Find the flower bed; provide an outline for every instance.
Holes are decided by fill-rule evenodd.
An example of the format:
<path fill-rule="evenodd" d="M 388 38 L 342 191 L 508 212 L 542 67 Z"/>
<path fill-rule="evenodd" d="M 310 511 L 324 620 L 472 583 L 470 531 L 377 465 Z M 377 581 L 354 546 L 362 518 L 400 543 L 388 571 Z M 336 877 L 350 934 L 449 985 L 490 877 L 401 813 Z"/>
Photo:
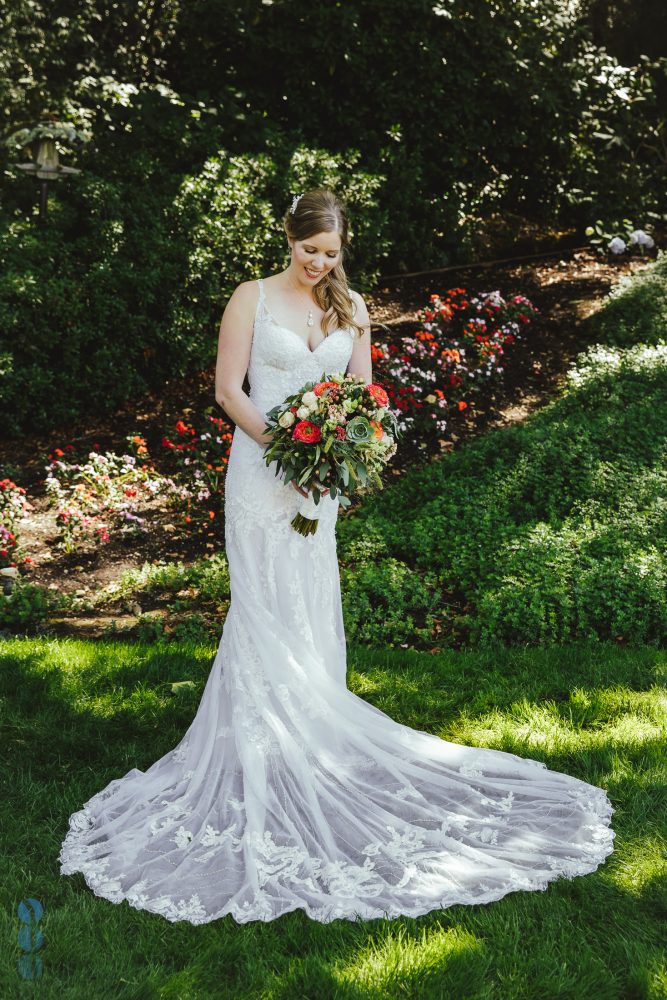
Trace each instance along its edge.
<path fill-rule="evenodd" d="M 16 569 L 21 565 L 30 565 L 32 561 L 31 557 L 23 555 L 19 545 L 18 531 L 16 525 L 33 507 L 26 499 L 26 490 L 7 477 L 0 481 L 0 570 Z M 8 576 L 14 574 L 4 574 Z"/>
<path fill-rule="evenodd" d="M 135 454 L 125 453 L 119 456 L 110 450 L 103 454 L 92 450 L 85 459 L 69 461 L 65 459 L 66 452 L 74 452 L 73 445 L 67 445 L 65 451 L 57 447 L 50 456 L 45 486 L 50 505 L 57 507 L 56 520 L 59 531 L 59 545 L 67 555 L 87 540 L 99 545 L 108 542 L 112 533 L 134 535 L 147 531 L 146 518 L 139 514 L 140 507 L 156 496 L 173 492 L 175 485 L 172 480 L 157 474 L 149 457 L 145 440 L 139 435 L 130 435 L 127 439 L 129 447 Z"/>
<path fill-rule="evenodd" d="M 413 336 L 402 337 L 400 343 L 378 342 L 372 345 L 372 359 L 376 377 L 385 384 L 399 421 L 399 429 L 404 432 L 404 444 L 428 445 L 445 434 L 450 412 L 465 410 L 471 396 L 479 392 L 485 383 L 504 372 L 500 362 L 507 346 L 523 339 L 526 328 L 538 311 L 525 296 L 516 295 L 506 301 L 497 290 L 469 297 L 464 288 L 450 288 L 444 296 L 432 293 L 428 306 L 420 311 L 421 328 Z"/>

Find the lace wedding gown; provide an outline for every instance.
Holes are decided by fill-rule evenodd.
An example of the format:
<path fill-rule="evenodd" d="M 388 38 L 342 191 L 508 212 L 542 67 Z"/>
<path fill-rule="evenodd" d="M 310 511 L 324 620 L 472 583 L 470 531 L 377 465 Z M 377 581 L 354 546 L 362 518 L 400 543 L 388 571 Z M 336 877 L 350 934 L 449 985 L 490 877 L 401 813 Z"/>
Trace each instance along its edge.
<path fill-rule="evenodd" d="M 269 920 L 299 908 L 316 920 L 414 916 L 456 904 L 483 904 L 517 890 L 544 890 L 550 881 L 592 873 L 613 850 L 612 807 L 604 789 L 508 752 L 464 746 L 400 724 L 346 688 L 346 655 L 335 532 L 339 501 L 326 497 L 320 505 L 320 526 L 314 535 L 302 537 L 289 524 L 303 498 L 264 464 L 261 447 L 236 426 L 226 477 L 225 536 L 231 583 L 231 601 L 220 642 L 195 718 L 179 743 L 144 772 L 136 768 L 109 783 L 72 816 L 59 856 L 62 874 L 81 872 L 95 895 L 163 915 L 169 921 L 209 922 L 231 912 L 235 921 Z M 296 333 L 279 325 L 266 308 L 261 278 L 249 367 L 250 397 L 263 413 L 324 371 L 345 370 L 352 350 L 352 331 L 338 328 L 311 351 Z"/>

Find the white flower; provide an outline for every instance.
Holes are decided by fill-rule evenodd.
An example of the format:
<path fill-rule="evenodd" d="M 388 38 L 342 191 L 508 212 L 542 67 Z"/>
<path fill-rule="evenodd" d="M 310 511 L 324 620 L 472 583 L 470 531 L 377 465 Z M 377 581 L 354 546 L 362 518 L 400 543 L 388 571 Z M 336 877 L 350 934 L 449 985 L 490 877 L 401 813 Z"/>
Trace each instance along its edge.
<path fill-rule="evenodd" d="M 624 240 L 619 237 L 615 237 L 608 243 L 608 249 L 614 253 L 618 254 L 623 253 L 626 249 L 626 244 Z"/>
<path fill-rule="evenodd" d="M 297 410 L 297 416 L 301 419 L 306 419 L 310 414 L 310 408 L 305 405 L 301 405 Z"/>
<path fill-rule="evenodd" d="M 639 229 L 634 231 L 630 234 L 629 241 L 630 245 L 636 244 L 640 246 L 644 246 L 651 249 L 654 245 L 654 241 L 653 238 L 642 230 Z"/>
<path fill-rule="evenodd" d="M 295 421 L 295 417 L 291 410 L 287 410 L 280 415 L 278 422 L 281 427 L 286 428 L 290 427 Z"/>
<path fill-rule="evenodd" d="M 307 406 L 311 409 L 317 408 L 318 404 L 318 398 L 313 391 L 308 391 L 303 394 L 302 399 L 302 403 Z"/>

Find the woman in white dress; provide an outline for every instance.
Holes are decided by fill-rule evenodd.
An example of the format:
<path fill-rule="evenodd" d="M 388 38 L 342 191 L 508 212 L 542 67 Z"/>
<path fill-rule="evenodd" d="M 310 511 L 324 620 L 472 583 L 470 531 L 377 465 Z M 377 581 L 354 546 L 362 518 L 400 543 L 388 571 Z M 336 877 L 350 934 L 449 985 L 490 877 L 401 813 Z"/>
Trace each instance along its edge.
<path fill-rule="evenodd" d="M 348 370 L 371 381 L 370 326 L 363 298 L 348 289 L 342 259 L 349 241 L 345 204 L 328 189 L 314 189 L 294 199 L 283 220 L 292 258 L 287 269 L 264 280 L 243 282 L 233 292 L 221 319 L 215 396 L 235 423 L 225 488 L 225 538 L 231 584 L 231 601 L 218 649 L 195 717 L 179 744 L 143 772 L 134 768 L 93 796 L 73 816 L 59 856 L 62 874 L 81 872 L 96 895 L 163 915 L 169 921 L 209 922 L 230 913 L 236 921 L 269 920 L 299 908 L 317 921 L 418 915 L 456 904 L 483 904 L 517 890 L 542 890 L 555 879 L 592 873 L 613 850 L 612 805 L 603 789 L 509 752 L 463 746 L 402 725 L 346 689 L 346 652 L 335 535 L 339 499 L 322 499 L 318 531 L 303 537 L 289 525 L 303 500 L 301 488 L 284 482 L 263 460 L 266 412 L 304 384 L 328 372 Z M 250 392 L 242 389 L 247 372 Z"/>

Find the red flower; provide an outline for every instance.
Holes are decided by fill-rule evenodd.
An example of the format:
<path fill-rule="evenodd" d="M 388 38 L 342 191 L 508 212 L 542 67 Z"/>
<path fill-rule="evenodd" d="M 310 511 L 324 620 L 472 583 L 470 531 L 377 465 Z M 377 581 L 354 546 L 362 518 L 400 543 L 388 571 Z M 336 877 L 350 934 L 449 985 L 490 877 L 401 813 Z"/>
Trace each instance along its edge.
<path fill-rule="evenodd" d="M 301 420 L 295 426 L 292 436 L 294 440 L 300 441 L 311 444 L 321 441 L 321 431 L 319 426 L 307 420 Z"/>
<path fill-rule="evenodd" d="M 346 431 L 344 426 L 339 425 L 335 429 L 335 435 L 338 440 L 344 440 L 346 437 Z"/>
<path fill-rule="evenodd" d="M 388 397 L 384 388 L 380 385 L 376 383 L 371 383 L 365 386 L 369 394 L 377 405 L 381 407 L 384 407 L 388 405 Z"/>
<path fill-rule="evenodd" d="M 467 408 L 468 406 L 467 402 L 463 400 L 459 400 L 457 405 L 459 410 L 463 410 Z"/>

